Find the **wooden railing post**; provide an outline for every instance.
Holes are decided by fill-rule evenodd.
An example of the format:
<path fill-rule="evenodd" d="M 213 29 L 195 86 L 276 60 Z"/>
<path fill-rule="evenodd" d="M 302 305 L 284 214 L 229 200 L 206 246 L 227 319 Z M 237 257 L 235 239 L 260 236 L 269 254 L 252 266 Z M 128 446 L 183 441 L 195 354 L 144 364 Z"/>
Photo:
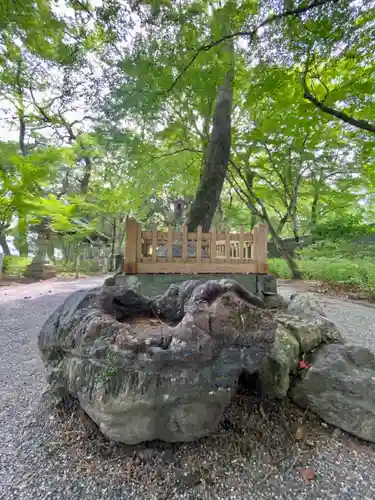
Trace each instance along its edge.
<path fill-rule="evenodd" d="M 230 230 L 228 226 L 226 226 L 225 231 L 225 262 L 230 262 L 231 257 L 230 240 Z"/>
<path fill-rule="evenodd" d="M 168 262 L 172 262 L 173 260 L 173 228 L 171 224 L 169 224 L 168 227 L 167 246 L 167 260 Z"/>
<path fill-rule="evenodd" d="M 215 264 L 217 255 L 216 238 L 216 229 L 215 227 L 211 229 L 211 233 L 210 250 L 210 262 Z"/>
<path fill-rule="evenodd" d="M 157 226 L 154 222 L 152 225 L 152 244 L 151 242 L 152 248 L 152 262 L 155 263 L 156 263 L 157 259 Z"/>
<path fill-rule="evenodd" d="M 267 225 L 263 224 L 257 224 L 253 229 L 252 233 L 253 235 L 253 243 L 251 247 L 251 259 L 257 261 L 257 268 L 258 272 L 263 274 L 268 272 L 267 253 L 267 233 L 268 229 Z"/>
<path fill-rule="evenodd" d="M 183 225 L 182 230 L 182 262 L 187 262 L 188 260 L 188 229 L 186 225 Z"/>
<path fill-rule="evenodd" d="M 141 229 L 137 222 L 134 218 L 127 218 L 125 222 L 126 242 L 125 250 L 124 267 L 124 274 L 137 274 L 138 238 L 138 231 Z"/>
<path fill-rule="evenodd" d="M 201 262 L 202 258 L 202 227 L 200 224 L 197 228 L 197 232 L 196 247 L 196 260 L 199 264 Z"/>
<path fill-rule="evenodd" d="M 239 262 L 242 264 L 244 261 L 244 254 L 245 250 L 244 245 L 244 229 L 243 225 L 240 226 L 239 247 Z"/>

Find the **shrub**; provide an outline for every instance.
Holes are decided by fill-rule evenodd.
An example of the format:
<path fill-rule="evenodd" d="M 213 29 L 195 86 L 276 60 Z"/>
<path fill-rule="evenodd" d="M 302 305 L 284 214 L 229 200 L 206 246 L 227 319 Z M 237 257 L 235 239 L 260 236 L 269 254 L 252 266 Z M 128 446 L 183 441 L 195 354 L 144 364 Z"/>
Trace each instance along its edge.
<path fill-rule="evenodd" d="M 312 235 L 315 240 L 328 239 L 332 240 L 341 239 L 351 239 L 356 236 L 361 236 L 373 233 L 375 229 L 364 223 L 362 216 L 358 214 L 345 214 L 341 215 L 335 214 L 316 225 L 312 232 Z"/>
<path fill-rule="evenodd" d="M 103 270 L 97 261 L 93 259 L 85 259 L 87 260 L 82 259 L 80 263 L 79 270 L 79 274 L 102 274 Z M 63 260 L 58 260 L 56 263 L 56 269 L 58 274 L 75 274 L 76 270 L 76 266 L 75 262 L 71 262 Z"/>
<path fill-rule="evenodd" d="M 299 251 L 299 255 L 304 259 L 314 259 L 318 258 L 337 259 L 375 258 L 375 244 L 367 244 L 355 243 L 345 240 L 339 240 L 335 241 L 329 240 L 322 240 L 311 245 Z"/>
<path fill-rule="evenodd" d="M 278 278 L 285 279 L 290 279 L 291 277 L 291 273 L 289 268 L 285 260 L 281 258 L 271 258 L 273 259 L 269 259 L 270 273 L 274 275 Z"/>
<path fill-rule="evenodd" d="M 31 262 L 31 258 L 26 257 L 14 256 L 4 256 L 3 261 L 3 273 L 12 276 L 22 276 Z"/>
<path fill-rule="evenodd" d="M 321 281 L 332 284 L 341 284 L 358 290 L 370 296 L 375 296 L 375 263 L 373 259 L 368 258 L 354 259 L 316 257 L 312 259 L 304 259 L 297 261 L 304 279 L 311 280 Z M 279 278 L 290 278 L 290 274 L 286 262 L 282 259 L 270 259 L 270 272 Z"/>

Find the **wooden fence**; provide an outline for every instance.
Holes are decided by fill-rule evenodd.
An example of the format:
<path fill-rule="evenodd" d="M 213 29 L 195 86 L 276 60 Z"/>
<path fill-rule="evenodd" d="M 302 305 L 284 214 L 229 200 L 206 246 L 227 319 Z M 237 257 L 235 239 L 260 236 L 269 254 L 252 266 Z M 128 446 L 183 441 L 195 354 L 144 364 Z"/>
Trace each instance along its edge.
<path fill-rule="evenodd" d="M 242 225 L 239 233 L 231 233 L 228 229 L 223 233 L 218 233 L 214 228 L 208 233 L 203 233 L 200 225 L 195 232 L 188 232 L 187 227 L 183 226 L 181 231 L 176 233 L 170 225 L 167 232 L 158 231 L 156 225 L 152 225 L 152 231 L 142 231 L 141 225 L 133 218 L 127 218 L 126 223 L 126 243 L 124 263 L 124 273 L 129 274 L 148 274 L 169 273 L 173 274 L 234 273 L 248 274 L 253 273 L 268 274 L 267 251 L 267 226 L 263 224 L 257 224 L 250 233 L 245 233 Z"/>

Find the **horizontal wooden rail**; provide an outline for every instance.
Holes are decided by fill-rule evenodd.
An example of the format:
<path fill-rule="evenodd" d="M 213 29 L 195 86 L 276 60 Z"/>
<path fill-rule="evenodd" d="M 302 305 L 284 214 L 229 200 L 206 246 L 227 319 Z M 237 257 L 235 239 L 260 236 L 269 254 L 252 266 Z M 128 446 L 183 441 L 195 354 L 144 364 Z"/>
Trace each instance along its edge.
<path fill-rule="evenodd" d="M 252 232 L 245 233 L 242 226 L 239 233 L 231 233 L 228 228 L 224 233 L 213 229 L 208 233 L 203 233 L 200 225 L 195 232 L 188 232 L 187 227 L 183 226 L 181 231 L 175 231 L 170 224 L 167 231 L 159 231 L 154 223 L 151 231 L 142 231 L 141 225 L 133 218 L 127 218 L 126 223 L 126 244 L 124 264 L 124 271 L 128 274 L 150 274 L 166 273 L 189 274 L 218 273 L 257 273 L 264 274 L 268 272 L 267 253 L 267 226 L 262 224 L 255 226 Z"/>

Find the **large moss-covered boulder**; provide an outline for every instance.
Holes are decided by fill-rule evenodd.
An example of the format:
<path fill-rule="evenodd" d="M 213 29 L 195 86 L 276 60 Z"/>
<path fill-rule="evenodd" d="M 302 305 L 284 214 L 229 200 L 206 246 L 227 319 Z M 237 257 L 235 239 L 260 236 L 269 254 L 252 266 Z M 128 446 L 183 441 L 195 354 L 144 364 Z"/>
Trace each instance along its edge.
<path fill-rule="evenodd" d="M 290 392 L 292 399 L 299 405 L 316 413 L 327 422 L 361 438 L 375 442 L 375 355 L 365 347 L 350 345 L 331 344 L 322 346 L 309 357 L 311 367 L 303 372 L 300 378 L 296 379 L 295 383 Z"/>
<path fill-rule="evenodd" d="M 343 339 L 341 333 L 333 323 L 328 320 L 322 307 L 314 295 L 307 293 L 292 296 L 288 306 L 276 314 L 275 318 L 279 325 L 277 330 L 275 343 L 263 362 L 260 375 L 263 391 L 269 395 L 280 399 L 287 395 L 293 377 L 296 373 L 299 361 L 303 359 L 307 354 L 327 343 L 342 343 Z"/>
<path fill-rule="evenodd" d="M 334 323 L 328 319 L 323 307 L 316 296 L 311 293 L 303 293 L 292 295 L 286 313 L 290 316 L 297 317 L 315 325 L 321 331 L 323 342 L 330 343 L 343 343 L 343 338 L 341 333 Z"/>
<path fill-rule="evenodd" d="M 296 316 L 284 315 L 278 316 L 278 321 L 294 336 L 298 343 L 302 354 L 305 354 L 311 351 L 320 345 L 323 341 L 322 329 L 315 322 L 302 319 Z"/>
<path fill-rule="evenodd" d="M 225 408 L 236 389 L 239 376 L 244 371 L 251 374 L 259 371 L 262 361 L 274 343 L 277 325 L 270 311 L 257 306 L 253 296 L 235 292 L 237 288 L 233 283 L 208 283 L 189 291 L 187 307 L 181 320 L 176 323 L 169 322 L 171 302 L 158 299 L 157 303 L 126 288 L 113 287 L 75 292 L 50 316 L 39 335 L 39 348 L 46 367 L 51 391 L 58 399 L 71 396 L 78 399 L 81 406 L 108 438 L 129 444 L 158 439 L 171 442 L 194 440 L 215 430 Z"/>
<path fill-rule="evenodd" d="M 290 386 L 290 375 L 296 370 L 300 357 L 300 348 L 299 343 L 292 333 L 286 329 L 283 325 L 279 324 L 277 329 L 275 342 L 270 351 L 263 361 L 260 371 L 260 378 L 262 385 L 262 390 L 269 395 L 280 399 L 286 396 Z"/>

